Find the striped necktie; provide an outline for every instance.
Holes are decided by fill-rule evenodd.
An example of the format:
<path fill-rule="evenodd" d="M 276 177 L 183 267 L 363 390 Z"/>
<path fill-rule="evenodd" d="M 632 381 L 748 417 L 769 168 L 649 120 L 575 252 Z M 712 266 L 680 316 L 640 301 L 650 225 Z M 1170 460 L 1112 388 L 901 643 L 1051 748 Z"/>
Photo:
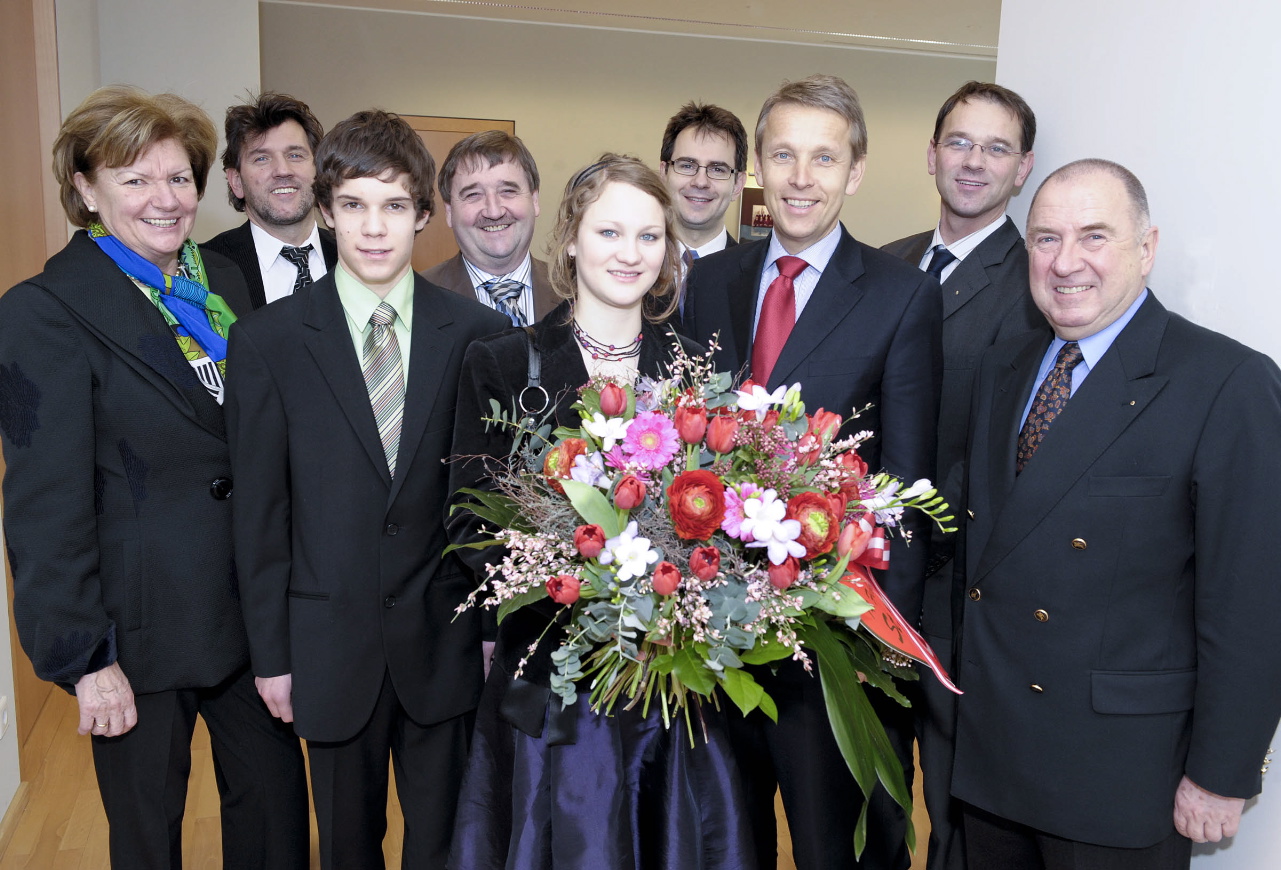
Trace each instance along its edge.
<path fill-rule="evenodd" d="M 371 316 L 365 332 L 363 348 L 363 371 L 373 412 L 391 476 L 395 477 L 396 462 L 402 422 L 405 390 L 399 347 L 393 324 L 397 316 L 395 309 L 384 300 L 376 309 Z"/>
<path fill-rule="evenodd" d="M 480 286 L 488 293 L 497 310 L 507 315 L 514 326 L 520 327 L 528 325 L 519 303 L 520 294 L 524 291 L 525 285 L 521 282 L 508 279 L 492 279 L 485 282 Z"/>
<path fill-rule="evenodd" d="M 313 247 L 309 244 L 302 247 L 283 246 L 280 254 L 297 268 L 297 275 L 292 292 L 295 293 L 313 283 L 309 265 L 309 254 Z"/>

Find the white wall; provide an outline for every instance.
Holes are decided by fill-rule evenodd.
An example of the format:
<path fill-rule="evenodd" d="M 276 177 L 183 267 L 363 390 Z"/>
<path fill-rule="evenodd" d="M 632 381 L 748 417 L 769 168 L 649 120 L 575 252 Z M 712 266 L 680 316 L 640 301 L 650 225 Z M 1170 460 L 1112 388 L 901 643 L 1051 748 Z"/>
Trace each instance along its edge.
<path fill-rule="evenodd" d="M 823 71 L 847 78 L 862 98 L 870 133 L 869 167 L 862 188 L 843 210 L 847 227 L 862 240 L 879 245 L 937 223 L 937 194 L 923 162 L 938 106 L 968 78 L 992 79 L 994 64 L 989 60 L 732 40 L 591 28 L 539 25 L 418 14 L 370 12 L 265 1 L 261 4 L 262 87 L 289 92 L 309 103 L 326 128 L 360 109 L 377 106 L 403 114 L 515 120 L 517 133 L 533 152 L 542 175 L 542 215 L 536 229 L 535 251 L 543 249 L 566 180 L 606 149 L 634 154 L 656 166 L 662 132 L 668 118 L 688 99 L 714 102 L 737 113 L 751 131 L 763 99 L 783 81 Z"/>
<path fill-rule="evenodd" d="M 187 98 L 209 112 L 221 137 L 225 108 L 260 90 L 258 0 L 116 0 L 57 0 L 60 87 L 63 117 L 96 87 L 116 83 L 134 84 L 151 92 L 174 92 Z M 226 187 L 219 161 L 215 161 L 192 236 L 200 241 L 244 220 L 226 202 Z"/>
<path fill-rule="evenodd" d="M 1267 0 L 1238 0 L 1229 4 L 1190 0 L 1079 0 L 1067 6 L 1030 0 L 1003 0 L 997 80 L 1024 96 L 1038 113 L 1037 164 L 1028 191 L 1057 166 L 1082 157 L 1101 157 L 1118 161 L 1136 173 L 1148 191 L 1153 221 L 1161 231 L 1156 267 L 1148 282 L 1165 305 L 1194 320 L 1281 359 L 1281 304 L 1272 240 L 1281 185 L 1272 171 L 1281 142 L 1281 116 L 1274 103 L 1281 90 L 1281 66 L 1276 59 L 1275 34 L 1281 18 L 1277 5 Z M 1265 781 L 1265 793 L 1247 805 L 1240 834 L 1227 847 L 1197 847 L 1195 869 L 1272 870 L 1281 865 L 1281 783 Z M 1024 221 L 1029 195 L 1016 204 L 1016 220 Z"/>

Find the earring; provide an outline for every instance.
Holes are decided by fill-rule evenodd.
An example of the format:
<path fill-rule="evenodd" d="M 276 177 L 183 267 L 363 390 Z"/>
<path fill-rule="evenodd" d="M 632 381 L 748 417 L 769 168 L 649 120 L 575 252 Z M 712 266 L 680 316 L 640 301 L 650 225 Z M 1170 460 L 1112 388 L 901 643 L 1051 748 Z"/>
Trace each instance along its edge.
<path fill-rule="evenodd" d="M 89 212 L 92 213 L 96 213 L 97 209 L 95 205 L 88 205 L 87 207 Z"/>

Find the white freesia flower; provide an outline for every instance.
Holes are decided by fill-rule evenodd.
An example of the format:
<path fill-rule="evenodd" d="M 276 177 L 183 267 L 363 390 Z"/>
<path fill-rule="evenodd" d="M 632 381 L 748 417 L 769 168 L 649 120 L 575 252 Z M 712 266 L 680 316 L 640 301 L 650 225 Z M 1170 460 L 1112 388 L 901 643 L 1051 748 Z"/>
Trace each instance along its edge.
<path fill-rule="evenodd" d="M 907 497 L 908 490 L 901 496 L 897 494 L 901 482 L 891 479 L 886 486 L 872 497 L 864 501 L 864 506 L 873 511 L 878 521 L 883 524 L 891 527 L 898 526 L 898 521 L 904 510 L 902 505 L 898 503 L 901 497 Z M 922 481 L 918 481 L 912 485 L 914 489 Z"/>
<path fill-rule="evenodd" d="M 918 479 L 908 488 L 901 493 L 899 497 L 902 500 L 909 500 L 926 494 L 934 489 L 932 482 L 928 479 Z"/>
<path fill-rule="evenodd" d="M 622 441 L 632 421 L 617 417 L 606 418 L 601 412 L 594 413 L 591 419 L 583 421 L 582 428 L 602 441 L 602 449 L 606 452 L 612 450 L 616 443 Z"/>
<path fill-rule="evenodd" d="M 742 507 L 744 518 L 741 524 L 741 531 L 755 539 L 746 546 L 767 549 L 767 556 L 772 564 L 782 564 L 788 556 L 803 557 L 806 548 L 797 541 L 801 533 L 801 524 L 798 520 L 784 518 L 786 513 L 786 503 L 778 499 L 775 490 L 768 489 L 759 494 L 744 500 Z"/>
<path fill-rule="evenodd" d="M 580 454 L 576 457 L 571 472 L 571 479 L 607 490 L 612 486 L 612 478 L 606 473 L 604 463 L 604 454 L 598 451 L 590 454 Z"/>
<path fill-rule="evenodd" d="M 631 521 L 619 536 L 607 539 L 605 548 L 597 559 L 602 564 L 616 564 L 615 572 L 618 580 L 624 582 L 648 573 L 648 567 L 658 560 L 658 551 L 651 548 L 650 539 L 637 536 L 638 526 L 636 521 Z"/>

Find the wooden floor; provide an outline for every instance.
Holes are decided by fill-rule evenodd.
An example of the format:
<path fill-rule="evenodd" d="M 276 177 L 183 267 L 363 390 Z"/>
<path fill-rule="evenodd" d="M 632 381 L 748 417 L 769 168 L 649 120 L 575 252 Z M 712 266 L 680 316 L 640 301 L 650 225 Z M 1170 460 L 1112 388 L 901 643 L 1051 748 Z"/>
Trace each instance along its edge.
<path fill-rule="evenodd" d="M 76 733 L 78 715 L 75 700 L 58 689 L 51 694 L 24 750 L 24 768 L 35 772 L 4 824 L 10 838 L 0 857 L 0 870 L 109 870 L 107 826 L 95 780 L 89 741 Z M 221 866 L 219 807 L 207 731 L 199 721 L 192 749 L 193 763 L 183 828 L 184 867 L 190 870 L 219 870 Z M 403 823 L 393 789 L 388 806 L 389 832 L 383 846 L 389 868 L 399 867 Z M 912 870 L 924 868 L 924 845 L 928 836 L 928 825 L 919 791 L 918 777 L 915 818 L 919 847 L 913 861 Z M 790 841 L 780 809 L 780 870 L 796 870 L 790 852 Z M 313 814 L 311 868 L 320 868 Z"/>

